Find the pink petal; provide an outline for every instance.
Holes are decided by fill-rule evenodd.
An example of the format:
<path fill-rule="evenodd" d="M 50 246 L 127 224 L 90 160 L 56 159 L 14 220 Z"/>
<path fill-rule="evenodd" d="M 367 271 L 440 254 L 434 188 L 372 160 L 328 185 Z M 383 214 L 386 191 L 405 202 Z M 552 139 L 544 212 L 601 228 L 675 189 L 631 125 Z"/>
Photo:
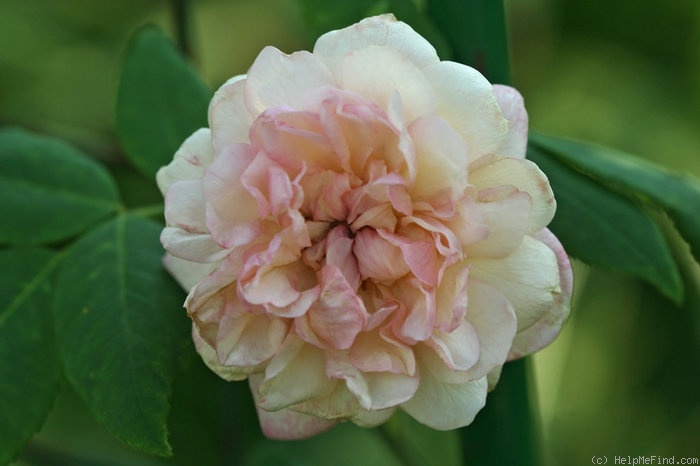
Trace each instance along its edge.
<path fill-rule="evenodd" d="M 340 270 L 334 266 L 328 265 L 321 270 L 320 284 L 321 292 L 317 302 L 312 305 L 306 317 L 309 326 L 297 326 L 297 331 L 311 331 L 323 345 L 338 349 L 346 349 L 350 347 L 358 334 L 364 327 L 367 317 L 367 312 L 361 299 L 347 283 Z"/>
<path fill-rule="evenodd" d="M 364 372 L 387 372 L 414 375 L 416 370 L 416 363 L 412 348 L 396 339 L 388 330 L 384 328 L 379 331 L 360 333 L 354 343 L 349 354 L 350 360 L 355 367 Z"/>
<path fill-rule="evenodd" d="M 383 238 L 377 231 L 371 228 L 363 228 L 356 233 L 353 249 L 354 256 L 357 258 L 359 271 L 363 279 L 370 279 L 382 282 L 392 282 L 409 272 L 409 268 L 404 259 L 402 249 Z"/>

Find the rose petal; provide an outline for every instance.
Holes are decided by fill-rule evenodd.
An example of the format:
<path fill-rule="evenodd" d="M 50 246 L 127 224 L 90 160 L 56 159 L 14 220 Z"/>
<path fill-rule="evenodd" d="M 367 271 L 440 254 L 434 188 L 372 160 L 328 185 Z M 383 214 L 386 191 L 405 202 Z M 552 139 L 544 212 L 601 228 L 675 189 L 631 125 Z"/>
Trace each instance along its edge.
<path fill-rule="evenodd" d="M 212 133 L 211 142 L 217 153 L 221 152 L 227 146 L 232 144 L 249 142 L 249 132 L 254 119 L 245 105 L 245 97 L 246 75 L 238 75 L 225 82 L 215 93 L 209 106 L 208 118 Z"/>
<path fill-rule="evenodd" d="M 487 381 L 485 377 L 465 383 L 457 384 L 444 383 L 436 379 L 427 367 L 420 365 L 421 378 L 419 388 L 411 399 L 401 405 L 401 408 L 418 421 L 436 430 L 449 430 L 466 426 L 471 423 L 476 415 L 485 405 L 487 390 Z"/>
<path fill-rule="evenodd" d="M 265 436 L 271 439 L 278 440 L 299 440 L 319 434 L 326 431 L 335 426 L 336 421 L 331 421 L 317 417 L 287 409 L 283 409 L 276 411 L 268 411 L 256 405 L 257 412 L 261 428 Z M 252 375 L 249 379 L 249 384 L 254 395 L 257 393 L 261 378 L 259 375 Z"/>
<path fill-rule="evenodd" d="M 435 95 L 433 90 L 418 67 L 395 49 L 381 46 L 370 46 L 365 48 L 354 50 L 343 57 L 340 70 L 339 83 L 343 89 L 362 95 L 378 105 L 383 109 L 387 109 L 394 93 L 399 95 L 402 108 L 403 121 L 410 123 L 420 116 L 431 114 L 435 108 Z"/>
<path fill-rule="evenodd" d="M 213 150 L 211 140 L 211 131 L 207 128 L 203 128 L 196 131 L 189 137 L 182 144 L 175 154 L 172 162 L 168 165 L 160 168 L 156 175 L 156 180 L 161 193 L 165 194 L 168 188 L 176 181 L 193 180 L 200 180 L 203 172 L 213 160 Z"/>
<path fill-rule="evenodd" d="M 553 219 L 556 208 L 554 196 L 546 176 L 533 162 L 524 159 L 502 158 L 483 158 L 470 166 L 470 182 L 481 190 L 507 185 L 515 186 L 518 190 L 528 193 L 531 198 L 531 206 L 527 232 L 531 234 L 540 231 Z"/>
<path fill-rule="evenodd" d="M 383 15 L 365 19 L 354 25 L 343 29 L 329 32 L 321 36 L 316 42 L 313 53 L 321 57 L 336 77 L 340 76 L 340 64 L 344 56 L 351 52 L 370 46 L 386 46 L 396 50 L 408 60 L 420 68 L 439 61 L 436 51 L 432 45 L 405 23 L 397 21 L 393 15 Z"/>
<path fill-rule="evenodd" d="M 427 79 L 437 95 L 438 108 L 436 113 L 446 119 L 452 126 L 465 140 L 467 147 L 469 160 L 473 161 L 481 156 L 495 152 L 505 140 L 508 129 L 508 124 L 504 117 L 496 100 L 492 85 L 476 70 L 468 66 L 453 62 L 443 61 L 426 67 L 423 71 Z"/>
<path fill-rule="evenodd" d="M 467 260 L 472 264 L 470 275 L 494 287 L 510 301 L 516 313 L 518 332 L 529 327 L 539 320 L 550 309 L 556 298 L 561 293 L 559 272 L 555 253 L 545 244 L 529 236 L 525 236 L 522 245 L 513 253 L 507 257 L 495 259 L 489 258 L 472 258 Z"/>
<path fill-rule="evenodd" d="M 569 316 L 571 298 L 573 290 L 573 276 L 570 262 L 563 248 L 555 236 L 549 230 L 545 229 L 536 235 L 536 238 L 552 250 L 556 255 L 559 274 L 559 292 L 555 294 L 553 303 L 537 322 L 519 332 L 516 336 L 508 358 L 515 359 L 534 352 L 548 345 L 558 334 L 563 324 Z"/>
<path fill-rule="evenodd" d="M 262 50 L 249 70 L 245 84 L 245 103 L 251 114 L 256 117 L 268 108 L 283 107 L 299 110 L 315 110 L 322 96 L 320 92 L 325 86 L 335 86 L 335 82 L 330 72 L 321 60 L 316 56 L 308 52 L 296 52 L 290 55 L 285 54 L 273 47 L 269 46 Z"/>
<path fill-rule="evenodd" d="M 417 159 L 416 177 L 412 192 L 413 199 L 430 198 L 444 191 L 449 191 L 456 197 L 461 195 L 467 183 L 467 170 L 468 164 L 467 147 L 461 136 L 455 132 L 445 120 L 439 117 L 423 117 L 413 122 L 409 127 L 409 132 L 415 144 Z"/>
<path fill-rule="evenodd" d="M 528 115 L 525 109 L 523 98 L 517 90 L 509 86 L 501 85 L 494 85 L 493 87 L 496 99 L 503 113 L 504 117 L 509 123 L 508 132 L 506 138 L 496 152 L 500 156 L 516 158 L 525 158 L 528 136 Z"/>

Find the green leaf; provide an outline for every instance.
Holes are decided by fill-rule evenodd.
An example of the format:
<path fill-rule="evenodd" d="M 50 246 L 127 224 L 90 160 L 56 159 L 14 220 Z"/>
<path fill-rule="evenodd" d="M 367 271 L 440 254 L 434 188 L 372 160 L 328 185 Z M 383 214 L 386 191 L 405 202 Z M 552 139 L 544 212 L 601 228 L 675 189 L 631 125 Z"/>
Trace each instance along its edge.
<path fill-rule="evenodd" d="M 557 201 L 557 213 L 549 227 L 561 241 L 568 254 L 592 265 L 599 265 L 632 274 L 646 280 L 677 303 L 682 299 L 683 287 L 679 272 L 663 234 L 639 204 L 585 175 L 572 169 L 538 147 L 530 144 L 527 157 L 536 163 L 548 176 Z"/>
<path fill-rule="evenodd" d="M 83 231 L 119 208 L 118 194 L 114 182 L 103 167 L 76 149 L 58 140 L 33 134 L 19 129 L 0 129 L 0 216 L 3 220 L 3 226 L 0 230 L 0 243 L 49 243 L 69 238 Z"/>
<path fill-rule="evenodd" d="M 431 429 L 416 421 L 404 412 L 399 409 L 387 423 L 379 428 L 386 433 L 387 438 L 397 453 L 403 460 L 404 466 L 456 466 L 461 464 L 461 450 L 457 430 L 442 432 Z"/>
<path fill-rule="evenodd" d="M 62 380 L 60 367 L 56 352 L 50 306 L 52 289 L 51 274 L 61 257 L 51 251 L 40 249 L 0 250 L 0 270 L 8 271 L 0 282 L 0 464 L 7 464 L 23 448 L 26 443 L 40 428 L 47 418 Z"/>
<path fill-rule="evenodd" d="M 374 430 L 358 427 L 351 423 L 345 423 L 337 426 L 325 433 L 307 440 L 283 442 L 277 442 L 266 440 L 257 444 L 242 464 L 244 466 L 302 466 L 335 465 L 390 466 L 405 466 L 399 458 L 390 447 L 382 438 L 378 430 Z"/>
<path fill-rule="evenodd" d="M 133 36 L 127 49 L 119 87 L 116 111 L 117 131 L 128 158 L 142 174 L 153 180 L 158 168 L 169 163 L 182 142 L 198 128 L 207 126 L 207 112 L 212 93 L 163 33 L 155 27 L 149 26 L 141 29 Z"/>
<path fill-rule="evenodd" d="M 503 1 L 499 0 L 427 0 L 429 17 L 446 36 L 453 52 L 454 60 L 476 68 L 493 83 L 508 84 L 510 79 L 510 69 L 508 55 L 508 48 Z"/>
<path fill-rule="evenodd" d="M 162 248 L 159 243 L 160 228 L 153 222 L 138 217 L 120 216 L 84 236 L 71 247 L 59 272 L 54 304 L 57 336 L 60 354 L 67 378 L 99 421 L 126 444 L 149 454 L 164 456 L 172 454 L 167 438 L 168 401 L 174 375 L 180 369 L 183 350 L 189 338 L 189 320 L 182 309 L 183 293 L 162 267 Z"/>
<path fill-rule="evenodd" d="M 628 196 L 634 197 L 666 211 L 673 220 L 680 234 L 689 244 L 696 260 L 700 261 L 700 181 L 688 175 L 672 173 L 661 167 L 646 161 L 612 149 L 544 135 L 532 135 L 531 140 L 541 148 L 576 170 L 588 175 Z"/>

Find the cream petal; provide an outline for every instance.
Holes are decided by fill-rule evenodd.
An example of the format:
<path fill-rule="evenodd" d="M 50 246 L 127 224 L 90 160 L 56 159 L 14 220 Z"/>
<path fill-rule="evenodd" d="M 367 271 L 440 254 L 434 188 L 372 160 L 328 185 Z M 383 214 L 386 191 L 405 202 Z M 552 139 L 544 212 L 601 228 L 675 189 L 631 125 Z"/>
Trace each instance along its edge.
<path fill-rule="evenodd" d="M 442 332 L 448 333 L 456 329 L 464 318 L 467 311 L 468 299 L 467 286 L 468 282 L 469 266 L 463 262 L 461 262 L 447 268 L 440 283 L 436 292 L 436 320 L 435 325 L 438 330 Z"/>
<path fill-rule="evenodd" d="M 237 309 L 233 312 L 227 309 L 220 319 L 216 345 L 216 349 L 219 360 L 223 365 L 230 366 L 248 367 L 255 366 L 271 358 L 277 351 L 285 339 L 289 326 L 283 319 L 263 314 L 252 314 L 243 310 L 241 301 L 237 300 Z"/>
<path fill-rule="evenodd" d="M 570 303 L 573 290 L 573 276 L 570 262 L 563 248 L 557 239 L 547 228 L 536 235 L 536 238 L 552 250 L 556 256 L 559 274 L 559 291 L 555 293 L 554 300 L 552 304 L 539 320 L 529 327 L 519 332 L 516 336 L 508 358 L 515 359 L 534 352 L 548 345 L 558 334 L 563 324 L 567 320 L 570 310 Z"/>
<path fill-rule="evenodd" d="M 164 267 L 176 280 L 180 284 L 184 290 L 189 291 L 199 282 L 217 267 L 219 263 L 198 263 L 185 260 L 166 253 L 163 259 Z"/>
<path fill-rule="evenodd" d="M 553 219 L 556 208 L 556 202 L 547 177 L 533 162 L 524 159 L 502 158 L 492 158 L 488 157 L 478 161 L 470 166 L 470 183 L 474 185 L 481 190 L 509 185 L 529 194 L 531 198 L 531 207 L 527 230 L 530 234 L 539 232 Z"/>
<path fill-rule="evenodd" d="M 167 226 L 180 228 L 188 232 L 197 233 L 208 233 L 205 214 L 206 210 L 206 203 L 202 189 L 202 179 L 188 180 L 178 181 L 169 186 L 165 194 L 165 210 L 164 215 Z"/>
<path fill-rule="evenodd" d="M 436 106 L 435 93 L 418 67 L 394 49 L 380 46 L 370 46 L 366 48 L 355 50 L 343 57 L 341 65 L 340 86 L 345 90 L 358 93 L 378 105 L 383 109 L 388 109 L 392 96 L 398 94 L 402 108 L 403 121 L 410 123 L 420 116 L 429 115 L 434 111 Z"/>
<path fill-rule="evenodd" d="M 256 405 L 257 412 L 261 428 L 265 436 L 274 440 L 299 440 L 319 434 L 328 430 L 336 425 L 337 421 L 331 421 L 314 416 L 294 411 L 290 409 L 283 409 L 276 411 L 268 411 Z M 254 397 L 257 392 L 261 377 L 260 375 L 253 375 L 248 379 Z"/>
<path fill-rule="evenodd" d="M 492 86 L 478 71 L 468 66 L 453 62 L 443 61 L 423 69 L 425 76 L 437 95 L 438 108 L 436 113 L 445 119 L 464 139 L 468 150 L 467 154 L 470 160 L 474 160 L 484 155 L 495 152 L 501 145 L 506 137 L 508 125 L 497 103 Z"/>
<path fill-rule="evenodd" d="M 471 368 L 479 361 L 480 355 L 480 335 L 472 324 L 468 320 L 463 320 L 454 330 L 448 333 L 444 333 L 439 331 L 434 331 L 430 339 L 427 340 L 423 343 L 437 353 L 449 370 L 454 371 L 465 371 Z M 440 366 L 436 364 L 430 366 L 434 368 Z"/>
<path fill-rule="evenodd" d="M 479 212 L 481 222 L 488 227 L 488 236 L 482 240 L 471 243 L 465 247 L 465 252 L 468 257 L 503 257 L 512 253 L 521 244 L 529 223 L 529 213 L 531 209 L 531 197 L 526 193 L 515 190 L 501 190 L 496 188 L 482 191 L 475 205 Z"/>
<path fill-rule="evenodd" d="M 547 245 L 529 236 L 525 236 L 522 245 L 513 253 L 507 257 L 495 259 L 487 258 L 471 258 L 471 276 L 480 280 L 492 286 L 505 296 L 511 303 L 517 317 L 517 327 L 519 331 L 529 327 L 539 320 L 550 308 L 561 291 L 558 264 L 556 255 Z"/>
<path fill-rule="evenodd" d="M 226 146 L 237 143 L 249 143 L 249 131 L 253 122 L 253 117 L 248 110 L 245 104 L 245 97 L 246 75 L 238 75 L 225 82 L 215 93 L 209 106 L 208 116 L 212 134 L 211 142 L 217 153 L 221 152 Z"/>
<path fill-rule="evenodd" d="M 439 61 L 436 51 L 432 45 L 405 23 L 396 20 L 393 15 L 383 15 L 365 19 L 354 25 L 343 29 L 329 32 L 319 37 L 312 53 L 321 57 L 336 77 L 340 76 L 340 69 L 342 58 L 348 53 L 371 46 L 386 46 L 396 50 L 408 60 L 420 68 Z"/>
<path fill-rule="evenodd" d="M 414 375 L 416 370 L 416 363 L 412 348 L 393 337 L 386 327 L 379 331 L 363 332 L 358 335 L 349 353 L 350 360 L 355 367 L 364 372 L 381 372 L 400 373 Z"/>
<path fill-rule="evenodd" d="M 510 302 L 499 292 L 494 288 L 471 277 L 468 286 L 469 304 L 467 308 L 466 319 L 475 329 L 479 337 L 479 361 L 467 371 L 466 375 L 472 379 L 480 378 L 505 362 L 516 332 L 517 322 L 516 316 Z"/>
<path fill-rule="evenodd" d="M 414 396 L 409 400 L 401 405 L 401 408 L 418 421 L 436 430 L 449 430 L 469 425 L 485 404 L 487 392 L 487 381 L 485 376 L 479 379 L 464 383 L 453 384 L 441 382 L 434 377 L 428 368 L 421 365 L 421 376 L 420 385 Z"/>
<path fill-rule="evenodd" d="M 269 362 L 265 371 L 265 377 L 260 383 L 254 396 L 259 406 L 267 411 L 274 411 L 294 405 L 314 398 L 327 396 L 333 388 L 333 383 L 326 374 L 324 369 L 325 359 L 323 351 L 305 343 L 293 334 L 289 334 L 287 338 L 276 354 Z"/>
<path fill-rule="evenodd" d="M 163 194 L 175 181 L 194 180 L 201 179 L 203 171 L 209 166 L 213 159 L 213 149 L 211 141 L 211 131 L 207 128 L 203 128 L 196 131 L 184 141 L 180 148 L 176 151 L 173 161 L 168 165 L 160 168 L 156 175 L 157 184 Z"/>
<path fill-rule="evenodd" d="M 353 423 L 361 427 L 369 428 L 378 426 L 388 421 L 395 412 L 395 407 L 382 410 L 375 410 L 371 411 L 363 409 L 360 409 L 356 415 L 351 419 Z"/>
<path fill-rule="evenodd" d="M 329 86 L 337 86 L 330 72 L 319 58 L 308 52 L 302 51 L 288 55 L 273 47 L 269 46 L 262 50 L 249 70 L 245 83 L 245 102 L 250 113 L 255 117 L 267 109 L 277 107 L 285 107 L 298 110 L 316 110 L 322 98 L 322 90 Z"/>
<path fill-rule="evenodd" d="M 176 227 L 165 227 L 161 233 L 160 240 L 164 248 L 169 252 L 179 258 L 194 262 L 203 263 L 208 263 L 220 261 L 228 254 L 228 250 L 221 248 L 212 238 L 210 234 L 202 233 L 191 233 Z"/>
<path fill-rule="evenodd" d="M 212 371 L 225 380 L 229 381 L 244 380 L 250 374 L 253 369 L 249 368 L 242 368 L 222 365 L 218 360 L 216 352 L 199 334 L 194 324 L 192 330 L 192 335 L 195 346 L 203 361 Z"/>
<path fill-rule="evenodd" d="M 403 374 L 395 374 L 387 372 L 362 372 L 353 366 L 346 352 L 335 351 L 327 355 L 326 365 L 326 372 L 329 377 L 344 380 L 349 390 L 356 396 L 361 407 L 372 411 L 390 408 L 398 405 L 411 398 L 418 387 L 419 380 L 417 376 L 410 376 Z"/>
<path fill-rule="evenodd" d="M 495 85 L 493 86 L 496 99 L 502 111 L 504 116 L 509 122 L 508 134 L 503 142 L 496 152 L 499 156 L 517 158 L 525 158 L 528 136 L 528 115 L 524 105 L 523 97 L 517 90 L 509 86 L 501 85 Z"/>
<path fill-rule="evenodd" d="M 414 142 L 417 159 L 416 177 L 412 192 L 412 199 L 430 198 L 446 190 L 452 191 L 454 196 L 461 195 L 467 183 L 468 164 L 467 147 L 464 141 L 445 120 L 439 117 L 423 117 L 413 122 L 408 129 Z"/>

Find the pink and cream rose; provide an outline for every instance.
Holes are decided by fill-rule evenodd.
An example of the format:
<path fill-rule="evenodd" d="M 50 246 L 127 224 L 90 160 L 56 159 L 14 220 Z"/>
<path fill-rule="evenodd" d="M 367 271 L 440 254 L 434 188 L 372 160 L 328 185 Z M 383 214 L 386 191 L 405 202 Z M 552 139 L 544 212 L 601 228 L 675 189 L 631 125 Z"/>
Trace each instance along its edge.
<path fill-rule="evenodd" d="M 317 434 L 346 419 L 363 426 L 378 426 L 398 408 L 430 427 L 443 430 L 468 425 L 482 406 L 504 363 L 542 348 L 555 337 L 568 314 L 572 280 L 570 264 L 561 245 L 546 227 L 555 213 L 555 201 L 546 176 L 525 157 L 528 123 L 521 95 L 513 88 L 491 84 L 474 68 L 439 59 L 433 47 L 406 24 L 381 15 L 319 37 L 313 51 L 285 54 L 270 46 L 261 52 L 246 75 L 232 78 L 216 92 L 209 109 L 210 128 L 200 129 L 185 141 L 170 164 L 159 171 L 156 179 L 165 197 L 166 226 L 161 235 L 167 268 L 189 293 L 184 306 L 192 320 L 195 345 L 208 367 L 227 380 L 249 379 L 264 434 L 272 438 L 293 439 Z"/>

